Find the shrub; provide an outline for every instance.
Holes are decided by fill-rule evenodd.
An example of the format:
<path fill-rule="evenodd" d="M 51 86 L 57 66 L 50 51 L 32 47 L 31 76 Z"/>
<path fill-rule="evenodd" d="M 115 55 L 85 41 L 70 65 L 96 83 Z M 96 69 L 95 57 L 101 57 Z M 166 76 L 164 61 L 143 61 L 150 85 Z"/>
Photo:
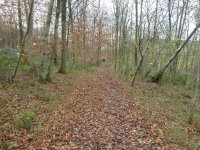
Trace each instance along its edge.
<path fill-rule="evenodd" d="M 24 112 L 14 117 L 14 121 L 16 128 L 20 128 L 21 127 L 27 129 L 31 129 L 32 124 L 35 118 L 35 113 L 32 111 L 26 111 L 28 112 Z"/>
<path fill-rule="evenodd" d="M 10 80 L 12 73 L 13 69 L 15 66 L 15 62 L 17 61 L 18 57 L 17 52 L 19 51 L 16 49 L 7 48 L 5 49 L 0 49 L 0 71 L 1 69 L 0 74 L 0 80 L 6 82 L 8 82 Z"/>
<path fill-rule="evenodd" d="M 178 75 L 177 75 L 175 84 L 176 83 L 178 85 L 186 85 L 187 79 L 188 79 L 188 75 L 186 74 L 180 74 Z"/>
<path fill-rule="evenodd" d="M 35 65 L 31 65 L 31 66 L 28 72 L 33 75 L 35 76 L 39 76 L 39 67 L 38 67 Z"/>
<path fill-rule="evenodd" d="M 30 82 L 28 81 L 23 80 L 19 82 L 17 83 L 19 84 L 17 84 L 19 88 L 23 89 L 27 89 L 30 85 Z"/>
<path fill-rule="evenodd" d="M 176 77 L 174 82 L 172 82 L 176 85 L 186 85 L 187 79 L 188 79 L 188 75 L 186 74 L 178 74 Z M 162 83 L 170 83 L 171 82 L 171 78 L 169 74 L 164 74 L 162 78 Z"/>

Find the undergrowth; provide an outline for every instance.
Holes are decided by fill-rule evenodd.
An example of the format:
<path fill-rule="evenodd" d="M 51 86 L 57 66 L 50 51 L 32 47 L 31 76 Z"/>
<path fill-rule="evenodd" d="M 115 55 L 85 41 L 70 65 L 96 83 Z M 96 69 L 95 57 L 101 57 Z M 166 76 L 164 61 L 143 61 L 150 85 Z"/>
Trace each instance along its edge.
<path fill-rule="evenodd" d="M 77 64 L 70 64 L 68 68 L 67 69 L 67 74 L 77 71 L 84 71 L 92 73 L 96 72 L 98 67 L 100 66 L 92 66 Z"/>
<path fill-rule="evenodd" d="M 200 105 L 198 105 L 195 113 L 193 122 L 191 125 L 188 123 L 188 119 L 192 105 L 193 89 L 187 89 L 184 87 L 187 81 L 187 75 L 183 74 L 176 76 L 175 84 L 171 84 L 170 77 L 165 74 L 160 84 L 156 84 L 139 79 L 140 74 L 137 79 L 133 88 L 129 87 L 129 94 L 131 98 L 136 98 L 142 107 L 149 110 L 154 112 L 156 115 L 147 115 L 146 117 L 149 121 L 154 122 L 161 122 L 168 125 L 163 127 L 166 131 L 166 133 L 168 140 L 178 144 L 186 148 L 191 150 L 200 149 L 200 144 L 199 146 L 200 140 Z M 130 85 L 131 80 L 132 76 L 127 77 L 118 72 L 117 73 L 121 78 L 121 79 L 126 82 Z M 192 131 L 188 130 L 191 129 Z"/>
<path fill-rule="evenodd" d="M 13 117 L 15 127 L 18 129 L 20 128 L 31 129 L 31 128 L 36 116 L 34 111 L 25 111 L 27 112 L 23 112 Z"/>

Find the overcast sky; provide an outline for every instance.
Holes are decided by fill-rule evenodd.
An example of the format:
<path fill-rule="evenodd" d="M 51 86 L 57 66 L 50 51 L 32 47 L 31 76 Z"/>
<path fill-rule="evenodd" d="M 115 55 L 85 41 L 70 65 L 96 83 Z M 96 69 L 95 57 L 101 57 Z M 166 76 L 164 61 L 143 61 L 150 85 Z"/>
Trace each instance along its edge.
<path fill-rule="evenodd" d="M 107 11 L 109 16 L 106 17 L 111 17 L 113 14 L 113 5 L 112 0 L 101 0 L 101 5 L 103 8 L 103 9 Z M 194 18 L 192 14 L 191 18 L 190 28 L 190 32 L 195 26 L 194 21 L 194 19 L 191 19 Z M 155 0 L 148 0 L 151 4 L 150 7 L 151 5 L 150 9 L 154 9 L 155 5 Z M 0 0 L 0 3 L 3 3 L 4 1 L 5 0 Z M 13 0 L 11 1 L 16 1 L 17 3 L 17 0 Z M 159 1 L 164 1 L 165 3 L 165 0 L 161 0 Z M 43 0 L 46 1 L 50 1 L 48 0 Z M 7 0 L 10 1 L 12 0 Z M 133 2 L 132 0 L 131 2 Z M 44 15 L 46 15 L 45 13 Z"/>

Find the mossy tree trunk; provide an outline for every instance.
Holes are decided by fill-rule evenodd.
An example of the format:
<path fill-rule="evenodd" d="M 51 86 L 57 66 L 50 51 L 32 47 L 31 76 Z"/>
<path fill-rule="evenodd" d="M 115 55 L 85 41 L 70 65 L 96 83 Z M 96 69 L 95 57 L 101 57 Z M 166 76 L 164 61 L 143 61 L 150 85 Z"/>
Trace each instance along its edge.
<path fill-rule="evenodd" d="M 45 28 L 43 39 L 43 42 L 44 46 L 43 44 L 42 55 L 41 65 L 40 74 L 40 81 L 43 81 L 41 82 L 45 81 L 46 74 L 45 73 L 46 60 L 46 56 L 48 49 L 48 40 L 50 28 L 51 21 L 53 8 L 54 0 L 51 0 L 49 4 L 47 18 Z"/>

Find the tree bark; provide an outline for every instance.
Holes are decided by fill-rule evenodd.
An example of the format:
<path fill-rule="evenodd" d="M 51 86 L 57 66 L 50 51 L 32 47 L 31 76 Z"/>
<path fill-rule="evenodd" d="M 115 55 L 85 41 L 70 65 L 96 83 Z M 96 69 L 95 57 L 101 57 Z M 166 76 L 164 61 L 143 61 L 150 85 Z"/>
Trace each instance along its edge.
<path fill-rule="evenodd" d="M 61 60 L 61 64 L 60 68 L 59 73 L 65 74 L 66 72 L 67 55 L 66 46 L 66 24 L 67 26 L 66 19 L 66 0 L 63 0 L 62 3 L 62 45 Z"/>
<path fill-rule="evenodd" d="M 53 61 L 55 64 L 55 59 L 57 62 L 56 53 L 56 49 L 58 38 L 58 31 L 59 23 L 60 11 L 61 5 L 60 1 L 62 0 L 57 0 L 56 15 L 55 23 L 54 32 L 54 39 L 52 47 L 52 51 L 51 56 L 50 63 L 46 77 L 47 82 L 48 81 L 52 81 L 52 73 Z"/>
<path fill-rule="evenodd" d="M 144 51 L 142 52 L 140 52 L 141 57 L 139 61 L 139 63 L 136 68 L 136 70 L 133 77 L 131 84 L 132 88 L 134 85 L 134 83 L 137 75 L 139 71 L 140 70 L 143 63 L 144 57 L 145 52 L 148 50 L 148 43 Z"/>
<path fill-rule="evenodd" d="M 72 57 L 73 61 L 73 65 L 74 64 L 76 63 L 75 52 L 75 44 L 74 29 L 74 25 L 73 16 L 72 5 L 72 1 L 70 0 L 68 0 L 69 14 L 70 27 L 70 31 L 72 36 L 72 55 L 73 59 Z"/>
<path fill-rule="evenodd" d="M 117 0 L 115 0 L 116 9 L 115 12 L 115 18 L 116 22 L 115 27 L 115 65 L 114 66 L 115 70 L 117 70 L 117 66 L 118 54 L 118 48 L 119 36 L 118 38 L 119 34 L 119 12 L 120 14 L 119 10 L 120 12 L 119 7 L 119 1 Z"/>
<path fill-rule="evenodd" d="M 50 28 L 51 20 L 52 16 L 52 12 L 53 8 L 54 0 L 51 0 L 49 4 L 48 11 L 47 19 L 45 27 L 45 31 L 43 39 L 43 44 L 44 44 L 42 52 L 41 68 L 40 79 L 43 82 L 44 81 L 46 76 L 45 72 L 46 60 L 46 54 L 48 50 L 48 40 Z"/>
<path fill-rule="evenodd" d="M 31 17 L 34 5 L 34 0 L 32 0 L 32 2 L 30 6 L 31 6 L 30 9 L 28 19 L 27 30 L 24 37 L 23 38 L 23 39 L 20 46 L 21 51 L 20 52 L 19 58 L 17 62 L 17 65 L 16 65 L 14 73 L 11 80 L 13 80 L 10 82 L 14 82 L 14 81 L 16 77 L 16 76 L 19 66 L 24 50 L 24 47 L 26 39 L 27 36 L 30 28 L 29 23 L 31 21 Z"/>
<path fill-rule="evenodd" d="M 195 111 L 197 104 L 197 100 L 198 100 L 200 96 L 199 92 L 200 92 L 199 88 L 200 84 L 200 52 L 196 52 L 198 53 L 198 58 L 197 56 L 198 59 L 197 64 L 198 62 L 197 67 L 197 72 L 196 87 L 195 92 L 192 102 L 193 103 L 191 108 L 191 112 L 189 113 L 191 113 L 189 119 L 189 123 L 192 124 L 193 122 Z M 199 48 L 198 50 L 200 50 Z"/>
<path fill-rule="evenodd" d="M 23 32 L 22 19 L 22 15 L 21 4 L 21 0 L 18 0 L 18 15 L 19 29 L 19 45 L 22 46 L 23 38 Z M 21 52 L 24 53 L 24 50 Z"/>
<path fill-rule="evenodd" d="M 138 61 L 138 52 L 137 54 L 138 50 L 138 46 L 137 48 L 138 44 L 138 35 L 139 37 L 138 30 L 138 0 L 135 0 L 135 8 L 136 14 L 135 18 L 136 16 L 135 25 L 135 55 L 134 53 L 135 61 L 135 65 L 137 65 Z"/>

